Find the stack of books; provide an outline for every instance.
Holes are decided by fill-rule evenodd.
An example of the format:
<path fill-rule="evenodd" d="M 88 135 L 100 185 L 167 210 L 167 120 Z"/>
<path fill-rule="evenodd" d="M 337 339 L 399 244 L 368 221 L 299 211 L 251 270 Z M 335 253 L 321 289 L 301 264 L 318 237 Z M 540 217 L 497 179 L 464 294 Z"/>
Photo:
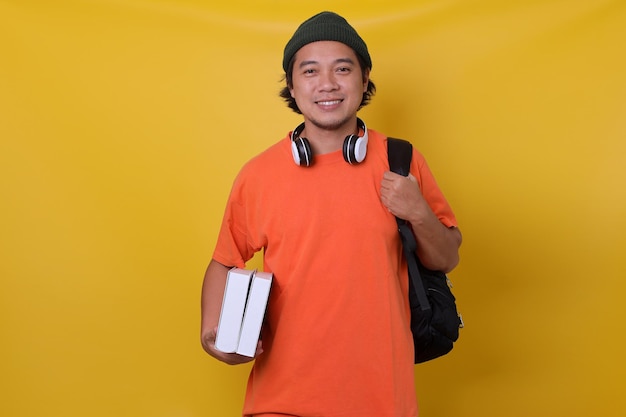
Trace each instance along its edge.
<path fill-rule="evenodd" d="M 228 273 L 218 326 L 215 345 L 218 350 L 227 353 L 235 353 L 254 358 L 266 309 L 273 277 L 272 273 L 236 268 L 231 268 Z"/>

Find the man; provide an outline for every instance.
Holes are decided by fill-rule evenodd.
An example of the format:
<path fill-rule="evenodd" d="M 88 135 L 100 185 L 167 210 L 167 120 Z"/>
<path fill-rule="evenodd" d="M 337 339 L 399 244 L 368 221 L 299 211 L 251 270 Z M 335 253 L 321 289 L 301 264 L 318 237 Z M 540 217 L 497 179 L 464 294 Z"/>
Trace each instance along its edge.
<path fill-rule="evenodd" d="M 264 270 L 275 274 L 265 322 L 249 382 L 243 412 L 247 416 L 409 417 L 417 415 L 413 369 L 414 353 L 409 323 L 407 266 L 403 260 L 394 215 L 409 220 L 418 241 L 418 254 L 424 266 L 448 272 L 456 266 L 461 238 L 454 215 L 420 153 L 415 150 L 409 178 L 389 172 L 385 136 L 366 127 L 356 113 L 371 97 L 375 88 L 369 78 L 372 63 L 366 44 L 342 16 L 325 11 L 303 22 L 285 47 L 283 65 L 287 85 L 281 94 L 293 110 L 303 115 L 304 123 L 244 166 L 235 181 L 227 205 L 215 252 L 206 272 L 202 296 L 202 346 L 212 356 L 228 364 L 244 363 L 252 358 L 219 352 L 214 344 L 227 270 L 233 266 L 242 267 L 258 250 L 264 250 Z"/>

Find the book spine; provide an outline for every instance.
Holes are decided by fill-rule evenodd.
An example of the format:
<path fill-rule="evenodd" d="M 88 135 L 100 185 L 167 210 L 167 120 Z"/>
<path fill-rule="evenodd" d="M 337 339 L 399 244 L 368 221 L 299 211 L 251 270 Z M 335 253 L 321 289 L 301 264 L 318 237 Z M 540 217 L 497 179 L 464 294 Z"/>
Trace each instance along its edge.
<path fill-rule="evenodd" d="M 253 278 L 246 308 L 244 315 L 238 349 L 236 353 L 254 358 L 267 305 L 272 281 L 272 274 L 261 272 L 257 272 Z"/>

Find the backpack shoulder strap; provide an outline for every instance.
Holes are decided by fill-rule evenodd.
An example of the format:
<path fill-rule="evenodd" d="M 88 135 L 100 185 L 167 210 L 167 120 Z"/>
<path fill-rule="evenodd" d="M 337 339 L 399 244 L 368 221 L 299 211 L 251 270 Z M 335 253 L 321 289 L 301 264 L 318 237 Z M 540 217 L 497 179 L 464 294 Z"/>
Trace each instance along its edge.
<path fill-rule="evenodd" d="M 391 171 L 404 176 L 408 176 L 410 169 L 410 165 L 412 158 L 412 145 L 409 141 L 402 139 L 388 137 L 387 140 L 388 154 L 388 158 Z"/>
<path fill-rule="evenodd" d="M 431 309 L 421 277 L 419 270 L 417 256 L 415 252 L 417 249 L 417 243 L 412 231 L 405 220 L 396 217 L 396 219 L 405 257 L 408 265 L 410 286 L 414 290 L 421 309 L 424 311 Z M 408 176 L 410 171 L 410 165 L 412 158 L 412 145 L 409 141 L 402 139 L 388 137 L 387 141 L 389 166 L 391 171 L 404 176 Z"/>

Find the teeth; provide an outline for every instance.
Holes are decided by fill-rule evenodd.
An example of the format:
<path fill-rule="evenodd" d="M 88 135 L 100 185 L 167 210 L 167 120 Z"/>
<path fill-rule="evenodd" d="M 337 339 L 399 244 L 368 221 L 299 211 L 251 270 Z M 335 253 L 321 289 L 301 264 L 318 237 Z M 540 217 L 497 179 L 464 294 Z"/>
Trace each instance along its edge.
<path fill-rule="evenodd" d="M 331 101 L 322 101 L 318 102 L 318 104 L 323 105 L 332 105 L 340 103 L 340 100 L 335 100 Z"/>

